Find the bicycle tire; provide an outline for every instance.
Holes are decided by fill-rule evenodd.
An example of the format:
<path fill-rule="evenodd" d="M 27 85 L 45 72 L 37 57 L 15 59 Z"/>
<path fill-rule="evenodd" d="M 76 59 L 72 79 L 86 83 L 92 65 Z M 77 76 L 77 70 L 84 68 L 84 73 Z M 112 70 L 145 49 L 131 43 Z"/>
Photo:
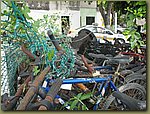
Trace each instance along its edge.
<path fill-rule="evenodd" d="M 120 75 L 124 77 L 125 77 L 134 73 L 132 70 L 122 70 L 121 72 L 120 70 Z"/>
<path fill-rule="evenodd" d="M 131 70 L 135 72 L 136 72 L 142 69 L 144 67 L 142 66 L 138 66 L 131 69 Z"/>
<path fill-rule="evenodd" d="M 144 87 L 139 84 L 135 83 L 128 83 L 118 88 L 119 91 L 123 93 L 124 93 L 128 90 L 135 89 L 133 90 L 138 90 L 141 92 L 140 95 L 141 93 L 143 98 L 141 99 L 137 99 L 140 100 L 145 100 L 146 98 L 146 91 Z M 111 102 L 112 104 L 115 99 L 116 98 L 112 96 L 112 93 L 106 100 L 102 108 L 103 110 L 107 110 L 112 107 L 109 106 L 111 106 Z"/>
<path fill-rule="evenodd" d="M 78 32 L 78 36 L 76 36 L 71 40 L 73 40 L 71 44 L 71 45 L 74 49 L 78 49 L 86 43 L 89 44 L 87 43 L 93 40 L 97 41 L 96 40 L 96 37 L 95 36 L 90 30 L 86 29 L 83 29 Z"/>
<path fill-rule="evenodd" d="M 138 71 L 136 73 L 142 74 L 146 73 L 146 66 L 142 66 L 144 67 L 142 68 Z"/>
<path fill-rule="evenodd" d="M 138 64 L 130 64 L 126 66 L 127 71 L 128 70 L 132 70 L 131 69 L 138 66 Z"/>
<path fill-rule="evenodd" d="M 125 82 L 128 83 L 137 83 L 141 85 L 146 89 L 146 76 L 142 75 L 133 75 L 125 77 Z"/>
<path fill-rule="evenodd" d="M 122 102 L 124 106 L 130 110 L 141 110 L 145 109 L 140 107 L 142 106 L 138 104 L 140 103 L 144 103 L 145 102 L 141 101 L 131 98 L 133 97 L 128 96 L 125 94 L 118 91 L 114 91 L 112 94 L 114 97 L 121 101 L 121 104 Z M 144 105 L 146 105 L 145 103 Z"/>

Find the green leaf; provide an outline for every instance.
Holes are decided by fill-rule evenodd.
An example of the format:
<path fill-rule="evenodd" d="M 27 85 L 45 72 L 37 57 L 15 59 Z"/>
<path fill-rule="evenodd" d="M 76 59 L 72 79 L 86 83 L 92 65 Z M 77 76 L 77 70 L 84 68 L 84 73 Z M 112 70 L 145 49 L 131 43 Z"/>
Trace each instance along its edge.
<path fill-rule="evenodd" d="M 34 76 L 35 76 L 40 72 L 40 68 L 38 71 L 38 66 L 36 66 L 33 68 Z"/>
<path fill-rule="evenodd" d="M 132 14 L 129 14 L 128 16 L 130 20 L 132 20 L 136 17 Z"/>
<path fill-rule="evenodd" d="M 135 37 L 136 39 L 140 39 L 141 37 L 140 33 L 136 32 L 135 33 Z"/>
<path fill-rule="evenodd" d="M 80 100 L 84 100 L 90 98 L 92 94 L 93 93 L 86 93 L 88 94 L 83 94 L 80 99 Z"/>
<path fill-rule="evenodd" d="M 76 106 L 76 105 L 78 102 L 78 100 L 74 100 L 71 104 L 70 109 L 73 110 Z"/>
<path fill-rule="evenodd" d="M 131 31 L 127 29 L 126 28 L 123 32 L 124 35 L 128 35 L 130 32 Z"/>
<path fill-rule="evenodd" d="M 47 57 L 48 55 L 48 60 L 52 60 L 52 59 L 54 55 L 54 50 L 50 50 L 52 51 L 48 52 Z"/>
<path fill-rule="evenodd" d="M 143 14 L 139 14 L 140 17 L 143 17 Z"/>
<path fill-rule="evenodd" d="M 98 5 L 101 5 L 99 4 L 103 1 L 99 0 L 97 2 Z"/>
<path fill-rule="evenodd" d="M 127 26 L 133 26 L 134 22 L 133 24 L 133 20 L 129 20 L 128 22 L 127 20 Z"/>
<path fill-rule="evenodd" d="M 144 43 L 144 42 L 139 40 L 138 42 L 140 43 L 140 46 L 145 44 Z"/>
<path fill-rule="evenodd" d="M 80 93 L 76 96 L 79 100 L 82 95 L 82 93 Z"/>
<path fill-rule="evenodd" d="M 138 5 L 146 5 L 146 1 L 139 1 L 135 4 Z"/>
<path fill-rule="evenodd" d="M 31 19 L 33 18 L 31 17 L 26 13 L 24 15 L 26 19 L 30 20 Z"/>
<path fill-rule="evenodd" d="M 87 110 L 87 109 L 86 105 L 82 105 L 82 110 Z"/>
<path fill-rule="evenodd" d="M 138 10 L 138 12 L 142 12 L 140 11 L 144 10 L 140 7 Z"/>
<path fill-rule="evenodd" d="M 134 42 L 131 42 L 131 48 L 134 49 L 135 47 L 135 46 Z"/>

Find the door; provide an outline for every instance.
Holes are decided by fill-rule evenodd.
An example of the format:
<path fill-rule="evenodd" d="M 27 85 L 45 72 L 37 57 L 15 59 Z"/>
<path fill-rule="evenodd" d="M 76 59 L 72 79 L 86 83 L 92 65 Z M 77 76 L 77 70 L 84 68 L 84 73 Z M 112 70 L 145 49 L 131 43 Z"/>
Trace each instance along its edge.
<path fill-rule="evenodd" d="M 61 16 L 61 24 L 62 34 L 67 34 L 69 32 L 70 26 L 69 16 Z"/>

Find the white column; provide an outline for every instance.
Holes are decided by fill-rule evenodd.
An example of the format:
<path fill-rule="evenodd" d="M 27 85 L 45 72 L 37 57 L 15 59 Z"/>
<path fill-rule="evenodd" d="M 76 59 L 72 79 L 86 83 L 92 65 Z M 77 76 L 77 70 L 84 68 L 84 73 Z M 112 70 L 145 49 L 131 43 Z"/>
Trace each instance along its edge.
<path fill-rule="evenodd" d="M 117 13 L 115 11 L 115 33 L 117 33 Z"/>

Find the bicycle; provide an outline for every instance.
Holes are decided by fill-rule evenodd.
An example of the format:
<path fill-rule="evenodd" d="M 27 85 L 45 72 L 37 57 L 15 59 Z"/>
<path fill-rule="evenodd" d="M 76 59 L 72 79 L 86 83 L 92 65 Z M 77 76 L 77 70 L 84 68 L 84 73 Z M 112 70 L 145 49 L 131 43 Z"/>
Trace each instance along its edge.
<path fill-rule="evenodd" d="M 67 79 L 63 79 L 62 85 L 63 84 L 81 84 L 95 83 L 94 86 L 95 90 L 93 89 L 94 91 L 92 99 L 94 97 L 96 103 L 94 104 L 93 109 L 94 110 L 104 109 L 100 106 L 102 105 L 104 101 L 108 101 L 103 99 L 105 99 L 109 96 L 110 96 L 112 92 L 120 90 L 115 86 L 115 85 L 112 80 L 112 76 L 107 76 L 109 77 L 93 78 L 81 78 Z M 37 95 L 39 94 L 39 90 L 40 86 L 43 82 L 46 74 L 49 70 L 49 68 L 45 68 L 43 72 L 40 75 L 40 76 L 35 79 L 33 83 L 33 86 L 30 87 L 20 104 L 17 108 L 17 110 L 27 110 L 34 109 L 34 108 L 38 110 L 38 109 L 41 105 L 41 103 L 35 102 L 37 103 L 33 104 L 32 103 L 36 98 L 37 100 Z M 129 90 L 131 87 L 133 90 L 131 91 L 138 91 L 136 95 L 142 95 L 142 99 L 139 100 L 141 100 L 145 99 L 145 97 L 146 91 L 140 86 L 142 85 L 134 86 L 138 84 L 128 84 L 128 86 L 124 89 L 124 92 Z M 47 106 L 43 109 L 48 110 L 46 109 L 50 110 L 52 109 L 48 108 L 48 105 L 46 105 L 42 104 L 42 105 Z M 48 82 L 49 83 L 50 81 L 55 82 L 55 79 L 49 79 Z M 46 94 L 45 96 L 44 94 L 42 98 L 40 98 L 42 102 L 42 99 L 46 98 Z M 33 94 L 29 96 L 29 93 L 31 93 Z M 61 47 L 60 47 L 56 49 L 61 49 Z M 49 88 L 49 85 L 45 86 Z M 128 105 L 128 103 L 125 103 L 125 105 Z M 124 102 L 124 100 L 120 100 L 123 102 Z M 54 45 L 57 46 L 58 46 L 58 44 Z M 37 81 L 40 79 L 40 82 Z M 64 52 L 62 51 L 62 53 L 66 53 Z M 57 96 L 55 92 L 54 94 Z M 42 93 L 45 94 L 45 92 Z M 50 105 L 49 105 L 50 107 L 52 106 Z M 129 86 L 130 88 L 128 88 Z M 128 94 L 127 92 L 126 94 Z M 23 109 L 22 107 L 23 105 Z M 68 107 L 67 109 L 69 109 Z M 124 86 L 125 88 L 125 85 Z M 35 94 L 36 93 L 38 94 Z M 41 95 L 42 97 L 42 94 Z M 61 96 L 60 97 L 61 99 Z M 29 100 L 26 100 L 27 99 Z M 129 103 L 130 105 L 130 102 Z"/>
<path fill-rule="evenodd" d="M 82 81 L 84 82 L 83 80 L 81 81 L 81 79 L 80 80 L 76 80 L 76 79 L 71 81 L 73 81 L 73 83 L 82 83 Z M 112 81 L 110 81 L 110 84 L 114 90 L 117 90 Z M 107 78 L 99 78 L 100 82 L 103 80 L 104 81 L 105 80 L 106 81 L 110 80 L 110 78 L 107 79 Z M 52 34 L 48 34 L 51 39 Z M 54 37 L 52 37 L 55 42 Z M 58 46 L 58 45 L 55 45 L 55 46 Z M 92 79 L 89 79 L 89 80 L 92 80 Z M 103 86 L 105 85 L 102 84 Z M 145 92 L 143 91 L 144 94 Z M 48 33 L 50 33 L 50 31 Z M 108 85 L 108 84 L 105 84 Z M 144 90 L 143 88 L 141 90 L 143 89 Z M 95 81 L 95 80 L 93 79 Z M 76 82 L 76 81 L 78 81 Z M 87 82 L 85 81 L 85 82 Z M 67 79 L 66 79 L 67 80 Z M 86 80 L 86 79 L 85 80 Z M 71 82 L 70 83 L 71 83 Z M 102 86 L 101 86 L 102 87 Z M 105 86 L 106 87 L 106 86 Z M 102 88 L 101 88 L 102 89 Z"/>

